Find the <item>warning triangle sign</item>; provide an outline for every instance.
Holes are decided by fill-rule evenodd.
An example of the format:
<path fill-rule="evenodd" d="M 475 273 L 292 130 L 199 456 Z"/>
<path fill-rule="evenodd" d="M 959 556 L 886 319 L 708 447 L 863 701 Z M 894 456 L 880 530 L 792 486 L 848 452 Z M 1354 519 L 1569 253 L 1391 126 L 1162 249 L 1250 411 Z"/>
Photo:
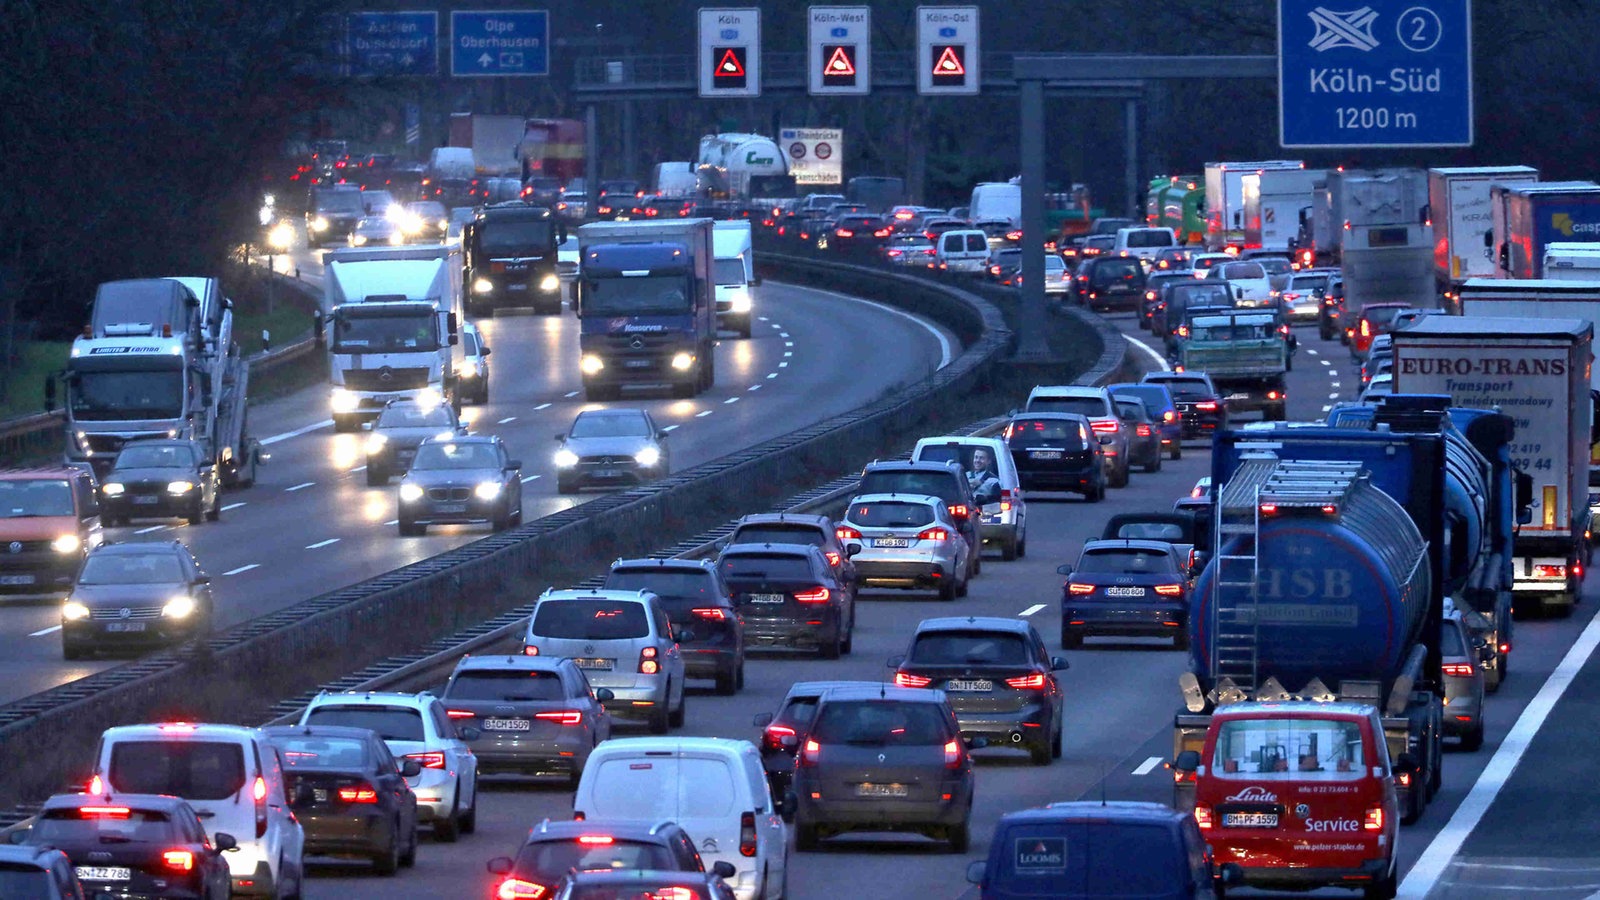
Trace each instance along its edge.
<path fill-rule="evenodd" d="M 857 74 L 853 61 L 844 46 L 836 47 L 827 64 L 825 70 L 826 74 L 837 76 L 853 76 Z"/>
<path fill-rule="evenodd" d="M 945 76 L 961 76 L 966 74 L 963 62 L 959 57 L 954 46 L 946 46 L 936 62 L 934 68 L 934 74 Z"/>
<path fill-rule="evenodd" d="M 745 73 L 743 63 L 733 48 L 727 48 L 718 64 L 716 72 L 719 76 L 734 77 L 743 77 Z"/>

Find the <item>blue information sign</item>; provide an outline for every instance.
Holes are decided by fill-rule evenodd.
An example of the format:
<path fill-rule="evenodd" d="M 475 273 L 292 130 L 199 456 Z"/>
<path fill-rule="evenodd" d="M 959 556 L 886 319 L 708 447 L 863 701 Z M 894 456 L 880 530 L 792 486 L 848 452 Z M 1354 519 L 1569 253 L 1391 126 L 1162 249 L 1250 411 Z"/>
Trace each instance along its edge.
<path fill-rule="evenodd" d="M 1471 39 L 1471 0 L 1279 0 L 1280 139 L 1284 148 L 1347 147 L 1466 146 L 1473 144 L 1473 105 Z"/>
<path fill-rule="evenodd" d="M 357 76 L 436 76 L 438 72 L 438 13 L 433 11 L 407 11 L 403 12 L 358 12 L 348 14 L 345 21 L 345 37 L 350 74 Z"/>
<path fill-rule="evenodd" d="M 549 74 L 549 22 L 547 10 L 499 10 L 495 11 L 456 11 L 451 13 L 451 75 L 456 77 L 507 76 L 544 76 Z"/>

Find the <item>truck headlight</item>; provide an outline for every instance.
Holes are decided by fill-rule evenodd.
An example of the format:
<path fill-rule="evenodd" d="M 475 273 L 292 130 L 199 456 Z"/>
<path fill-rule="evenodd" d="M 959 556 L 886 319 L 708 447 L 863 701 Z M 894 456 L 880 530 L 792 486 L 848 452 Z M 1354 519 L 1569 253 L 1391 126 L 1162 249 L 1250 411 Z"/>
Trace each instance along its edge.
<path fill-rule="evenodd" d="M 583 374 L 589 375 L 593 375 L 597 374 L 603 370 L 604 364 L 599 356 L 592 354 L 585 354 L 580 361 L 580 368 Z"/>
<path fill-rule="evenodd" d="M 64 621 L 74 621 L 84 619 L 90 617 L 90 611 L 87 606 L 80 602 L 72 600 L 65 601 L 61 608 L 61 616 Z"/>
<path fill-rule="evenodd" d="M 169 600 L 163 607 L 162 614 L 164 618 L 183 619 L 188 617 L 196 611 L 196 604 L 190 596 L 178 595 Z"/>
<path fill-rule="evenodd" d="M 539 287 L 542 292 L 554 292 L 560 289 L 560 278 L 555 274 L 546 274 L 540 282 Z"/>
<path fill-rule="evenodd" d="M 491 293 L 494 289 L 494 285 L 492 281 L 486 278 L 480 277 L 473 281 L 473 289 L 474 293 L 484 294 Z"/>
<path fill-rule="evenodd" d="M 326 231 L 329 227 L 329 222 L 325 217 L 319 216 L 312 221 L 311 226 L 313 231 L 321 232 Z"/>
<path fill-rule="evenodd" d="M 368 454 L 373 454 L 382 452 L 387 443 L 387 439 L 382 433 L 373 433 L 368 436 L 365 446 L 365 449 Z"/>
<path fill-rule="evenodd" d="M 674 370 L 681 371 L 686 371 L 692 367 L 694 363 L 694 358 L 692 354 L 685 352 L 679 352 L 672 357 L 671 366 Z"/>
<path fill-rule="evenodd" d="M 443 396 L 438 390 L 431 388 L 425 388 L 417 393 L 415 401 L 418 405 L 427 408 L 438 406 L 443 402 Z"/>
<path fill-rule="evenodd" d="M 498 497 L 503 487 L 500 482 L 492 481 L 478 483 L 474 489 L 475 496 L 483 500 L 492 500 Z"/>
<path fill-rule="evenodd" d="M 557 451 L 554 457 L 554 463 L 559 468 L 570 468 L 576 466 L 579 461 L 579 457 L 573 451 L 564 448 Z"/>
<path fill-rule="evenodd" d="M 121 496 L 125 490 L 124 485 L 114 482 L 109 482 L 102 486 L 102 490 L 105 495 L 109 497 Z"/>
<path fill-rule="evenodd" d="M 644 447 L 636 453 L 634 458 L 639 465 L 645 467 L 652 467 L 659 463 L 660 459 L 660 453 L 658 449 L 654 447 Z"/>
<path fill-rule="evenodd" d="M 731 311 L 735 312 L 744 313 L 749 312 L 752 308 L 752 301 L 749 293 L 747 289 L 739 289 L 732 293 L 730 304 Z"/>
<path fill-rule="evenodd" d="M 52 540 L 51 547 L 55 552 L 64 554 L 77 553 L 81 548 L 83 543 L 77 534 L 70 533 L 61 535 Z"/>
<path fill-rule="evenodd" d="M 167 486 L 167 493 L 174 495 L 180 495 L 193 490 L 195 486 L 193 482 L 181 480 L 169 482 Z"/>
<path fill-rule="evenodd" d="M 458 378 L 465 378 L 470 379 L 478 377 L 479 374 L 475 366 L 470 365 L 460 368 L 457 372 Z"/>
<path fill-rule="evenodd" d="M 424 497 L 424 492 L 423 488 L 415 484 L 407 483 L 401 485 L 399 489 L 399 497 L 402 502 L 415 502 L 420 500 Z"/>
<path fill-rule="evenodd" d="M 337 388 L 332 391 L 330 399 L 332 411 L 336 413 L 346 413 L 356 411 L 360 399 L 350 391 L 341 388 Z"/>

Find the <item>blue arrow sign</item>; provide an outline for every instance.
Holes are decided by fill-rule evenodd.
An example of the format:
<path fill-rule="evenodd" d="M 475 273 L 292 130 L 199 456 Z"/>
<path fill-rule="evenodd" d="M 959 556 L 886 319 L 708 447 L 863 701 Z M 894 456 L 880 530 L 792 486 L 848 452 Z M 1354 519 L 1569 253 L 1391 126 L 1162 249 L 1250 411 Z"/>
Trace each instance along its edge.
<path fill-rule="evenodd" d="M 345 41 L 350 74 L 356 76 L 436 76 L 438 72 L 438 13 L 431 11 L 409 11 L 405 12 L 360 12 L 348 14 L 345 20 Z"/>
<path fill-rule="evenodd" d="M 549 19 L 547 10 L 503 10 L 499 11 L 457 11 L 451 13 L 451 76 L 456 77 L 519 76 L 545 76 L 549 74 Z"/>
<path fill-rule="evenodd" d="M 1471 0 L 1279 0 L 1280 136 L 1283 147 L 1348 147 L 1467 146 L 1473 143 L 1473 105 L 1471 39 Z"/>

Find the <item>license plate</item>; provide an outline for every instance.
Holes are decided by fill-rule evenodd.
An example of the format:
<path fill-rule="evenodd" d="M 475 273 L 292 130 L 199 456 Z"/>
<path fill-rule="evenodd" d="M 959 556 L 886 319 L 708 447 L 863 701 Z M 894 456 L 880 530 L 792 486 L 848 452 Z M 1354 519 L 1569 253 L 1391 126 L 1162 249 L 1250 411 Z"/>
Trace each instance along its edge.
<path fill-rule="evenodd" d="M 993 681 L 986 679 L 952 679 L 946 683 L 945 691 L 982 692 L 991 692 L 993 688 Z"/>
<path fill-rule="evenodd" d="M 574 664 L 581 669 L 608 671 L 613 670 L 614 666 L 614 660 L 607 658 L 574 658 Z"/>
<path fill-rule="evenodd" d="M 909 539 L 905 538 L 875 538 L 873 544 L 876 547 L 889 548 L 905 548 L 909 547 Z"/>
<path fill-rule="evenodd" d="M 313 801 L 317 803 L 327 803 L 330 797 L 328 789 L 324 788 L 312 788 Z"/>
<path fill-rule="evenodd" d="M 891 797 L 896 798 L 907 797 L 909 792 L 907 785 L 901 784 L 859 783 L 856 789 L 857 796 L 864 797 Z"/>
<path fill-rule="evenodd" d="M 621 471 L 617 469 L 598 469 L 592 475 L 597 478 L 616 478 L 621 476 Z"/>
<path fill-rule="evenodd" d="M 143 622 L 109 622 L 106 627 L 106 631 L 116 633 L 130 633 L 145 632 L 147 623 Z"/>
<path fill-rule="evenodd" d="M 1130 587 L 1112 586 L 1105 589 L 1106 596 L 1123 597 L 1142 597 L 1146 595 L 1146 589 L 1141 587 Z"/>
<path fill-rule="evenodd" d="M 155 496 L 134 496 L 131 501 L 136 505 L 154 505 L 158 503 L 159 498 Z"/>
<path fill-rule="evenodd" d="M 1273 828 L 1278 826 L 1278 814 L 1274 813 L 1250 812 L 1240 812 L 1236 813 L 1226 813 L 1223 817 L 1223 826 L 1228 827 Z"/>
<path fill-rule="evenodd" d="M 11 586 L 31 585 L 35 583 L 35 576 L 30 574 L 22 575 L 10 575 L 0 576 L 0 585 Z"/>
<path fill-rule="evenodd" d="M 652 361 L 647 359 L 630 359 L 624 361 L 624 367 L 629 368 L 647 368 L 652 365 Z"/>
<path fill-rule="evenodd" d="M 508 290 L 513 291 L 524 291 L 528 288 L 526 284 L 513 284 L 508 286 Z"/>
<path fill-rule="evenodd" d="M 440 503 L 435 506 L 435 511 L 439 513 L 462 513 L 466 511 L 468 505 L 464 502 L 454 502 L 452 503 Z"/>
<path fill-rule="evenodd" d="M 79 866 L 75 869 L 79 880 L 104 881 L 127 881 L 131 879 L 131 869 L 127 867 L 99 866 Z"/>
<path fill-rule="evenodd" d="M 488 718 L 483 720 L 483 729 L 495 731 L 529 731 L 531 726 L 530 720 L 523 719 Z"/>
<path fill-rule="evenodd" d="M 761 593 L 757 594 L 749 594 L 748 596 L 751 602 L 756 603 L 774 604 L 783 603 L 786 599 L 786 594 L 768 593 Z"/>
<path fill-rule="evenodd" d="M 1043 450 L 1041 451 L 1030 451 L 1028 455 L 1030 459 L 1039 460 L 1054 460 L 1062 458 L 1062 452 L 1055 450 Z"/>

